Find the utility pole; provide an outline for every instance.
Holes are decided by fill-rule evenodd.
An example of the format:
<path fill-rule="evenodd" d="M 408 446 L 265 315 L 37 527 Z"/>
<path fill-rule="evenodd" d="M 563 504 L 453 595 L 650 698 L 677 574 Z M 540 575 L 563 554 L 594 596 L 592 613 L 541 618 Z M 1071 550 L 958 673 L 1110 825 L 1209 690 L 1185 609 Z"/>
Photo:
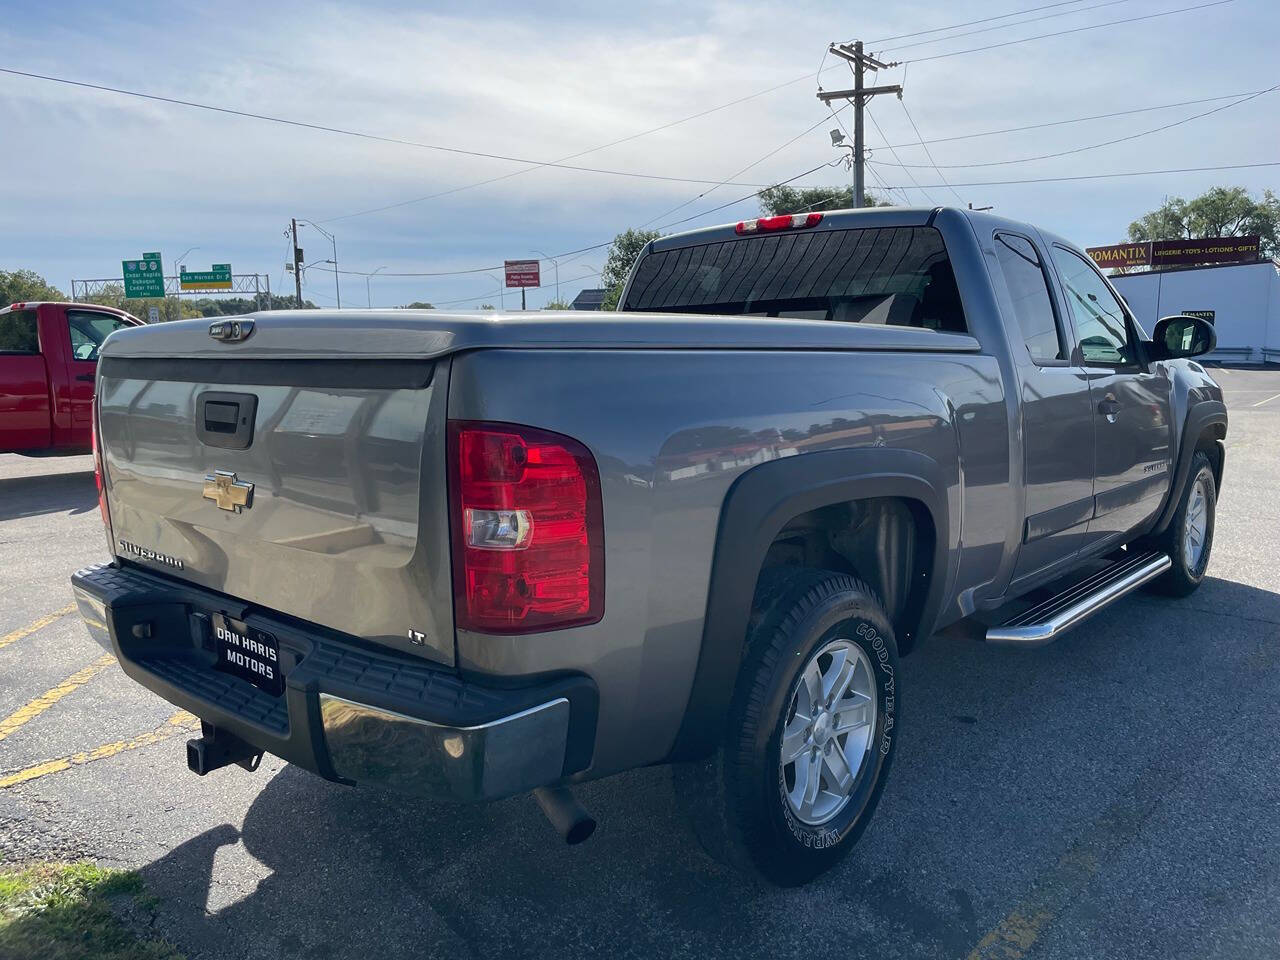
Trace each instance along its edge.
<path fill-rule="evenodd" d="M 301 285 L 301 273 L 303 257 L 303 251 L 298 247 L 297 234 L 297 223 L 296 218 L 291 220 L 291 227 L 293 254 L 296 295 L 296 308 L 301 309 L 303 305 Z"/>
<path fill-rule="evenodd" d="M 854 106 L 854 140 L 853 157 L 854 183 L 854 207 L 863 207 L 865 202 L 865 154 L 864 109 L 867 101 L 877 94 L 893 93 L 901 96 L 903 88 L 899 85 L 864 86 L 864 74 L 866 70 L 875 71 L 897 65 L 892 63 L 884 63 L 863 52 L 863 44 L 861 40 L 848 44 L 829 44 L 829 53 L 851 63 L 854 76 L 854 88 L 827 92 L 820 89 L 817 94 L 818 99 L 828 105 L 835 100 L 849 100 Z"/>

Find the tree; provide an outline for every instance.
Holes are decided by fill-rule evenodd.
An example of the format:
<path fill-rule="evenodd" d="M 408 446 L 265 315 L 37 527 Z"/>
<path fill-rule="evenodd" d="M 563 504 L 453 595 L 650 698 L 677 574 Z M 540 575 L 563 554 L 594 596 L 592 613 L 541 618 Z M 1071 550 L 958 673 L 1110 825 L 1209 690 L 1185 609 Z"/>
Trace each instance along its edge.
<path fill-rule="evenodd" d="M 19 269 L 12 271 L 0 270 L 0 308 L 4 307 L 16 302 L 37 301 L 63 301 L 68 299 L 61 291 L 49 284 L 40 275 L 29 269 Z"/>
<path fill-rule="evenodd" d="M 492 304 L 484 303 L 479 306 L 479 310 L 495 310 L 495 306 Z"/>
<path fill-rule="evenodd" d="M 295 297 L 292 295 L 264 294 L 260 298 L 254 297 L 229 297 L 221 298 L 203 297 L 184 300 L 184 315 L 188 305 L 198 311 L 198 315 L 209 317 L 242 315 L 263 310 L 286 310 L 295 308 Z M 310 301 L 304 301 L 304 308 L 314 309 L 315 305 Z"/>
<path fill-rule="evenodd" d="M 563 300 L 552 299 L 541 309 L 546 310 L 568 310 L 572 309 L 572 305 L 570 302 Z"/>
<path fill-rule="evenodd" d="M 616 310 L 622 289 L 638 257 L 646 245 L 662 235 L 657 231 L 638 229 L 629 229 L 617 235 L 609 247 L 604 268 L 601 275 L 601 280 L 606 292 L 600 310 Z"/>
<path fill-rule="evenodd" d="M 760 191 L 758 195 L 761 213 L 770 216 L 853 208 L 854 195 L 852 186 L 799 188 L 786 185 L 775 185 Z M 864 206 L 890 206 L 889 201 L 884 201 L 870 193 L 864 192 Z"/>
<path fill-rule="evenodd" d="M 84 302 L 93 303 L 118 309 L 144 320 L 149 319 L 150 307 L 158 308 L 161 323 L 180 319 L 189 319 L 204 316 L 196 306 L 189 302 L 180 302 L 172 297 L 156 298 L 126 298 L 122 284 L 110 283 L 104 285 L 99 293 L 84 298 Z"/>
<path fill-rule="evenodd" d="M 404 305 L 403 309 L 435 309 L 433 304 L 429 302 L 419 301 L 415 301 L 408 304 Z"/>
<path fill-rule="evenodd" d="M 1130 224 L 1128 230 L 1129 239 L 1136 242 L 1228 236 L 1260 235 L 1261 254 L 1266 258 L 1280 255 L 1280 198 L 1271 190 L 1264 190 L 1261 200 L 1254 200 L 1246 188 L 1218 186 L 1189 201 L 1176 197 L 1166 200 L 1160 207 Z"/>

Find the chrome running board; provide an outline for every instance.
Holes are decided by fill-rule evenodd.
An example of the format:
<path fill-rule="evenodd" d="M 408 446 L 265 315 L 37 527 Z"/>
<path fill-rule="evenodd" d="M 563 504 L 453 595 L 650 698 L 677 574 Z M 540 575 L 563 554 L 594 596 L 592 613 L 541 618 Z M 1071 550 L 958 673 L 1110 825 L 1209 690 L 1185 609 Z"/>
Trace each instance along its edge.
<path fill-rule="evenodd" d="M 988 628 L 985 639 L 988 643 L 1028 647 L 1043 646 L 1055 640 L 1067 630 L 1168 570 L 1173 565 L 1167 554 L 1152 552 L 1121 559 L 1106 569 L 1075 584 L 1003 624 Z"/>

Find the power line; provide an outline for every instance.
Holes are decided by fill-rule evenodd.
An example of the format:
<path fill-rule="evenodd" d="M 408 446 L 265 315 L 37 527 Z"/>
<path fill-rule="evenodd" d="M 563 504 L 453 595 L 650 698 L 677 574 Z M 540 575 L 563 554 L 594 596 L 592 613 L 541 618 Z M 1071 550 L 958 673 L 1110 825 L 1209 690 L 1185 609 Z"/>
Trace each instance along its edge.
<path fill-rule="evenodd" d="M 919 63 L 1000 48 L 1032 41 L 1068 35 L 1096 29 L 1148 20 L 1196 10 L 1206 9 L 1234 2 L 1236 0 L 1211 0 L 1213 1 L 1155 13 L 1105 22 L 976 47 L 919 57 L 904 62 Z"/>
<path fill-rule="evenodd" d="M 383 271 L 377 274 L 382 277 L 417 278 L 454 276 L 487 272 L 504 269 L 500 264 L 446 271 L 410 272 L 390 272 Z M 719 205 L 681 219 L 662 224 L 655 228 L 659 231 L 684 224 L 758 196 L 758 190 Z M 614 240 L 610 240 L 553 255 L 555 259 L 564 260 L 568 258 L 608 247 Z M 791 183 L 826 167 L 831 166 L 830 162 L 824 162 L 786 179 L 775 182 L 769 186 L 781 186 Z M 373 273 L 365 271 L 342 270 L 343 275 L 369 276 Z"/>
<path fill-rule="evenodd" d="M 936 202 L 928 192 L 922 187 L 920 187 L 914 176 L 906 166 L 902 165 L 897 153 L 892 147 L 888 147 L 890 152 L 909 179 L 923 192 L 925 197 L 932 203 Z M 888 141 L 878 124 L 870 110 L 868 108 L 867 116 L 871 121 L 881 139 L 887 146 Z"/>
<path fill-rule="evenodd" d="M 942 165 L 940 169 L 937 164 L 889 164 L 882 161 L 882 165 L 901 166 L 905 168 L 927 169 L 931 167 L 936 170 L 947 169 L 967 169 L 1009 165 L 1056 158 L 1075 154 L 1136 139 L 1167 130 L 1222 111 L 1257 98 L 1280 88 L 1280 83 L 1274 86 L 1234 101 L 1194 115 L 1147 130 L 1097 143 L 1052 153 L 1026 157 L 984 162 Z"/>
<path fill-rule="evenodd" d="M 1144 176 L 1149 176 L 1259 168 L 1280 166 L 1280 161 L 1267 161 L 1263 162 L 1220 165 L 1100 174 L 1061 176 L 975 182 L 952 183 L 957 187 L 978 187 L 1113 179 Z M 923 191 L 929 188 L 942 188 L 944 184 L 915 184 L 911 187 L 894 187 L 891 189 L 919 189 Z"/>
<path fill-rule="evenodd" d="M 916 46 L 945 42 L 968 36 L 1021 26 L 1050 19 L 1077 14 L 1133 1 L 1131 0 L 1106 0 L 1092 5 L 1012 22 L 949 35 L 895 46 L 881 54 L 885 55 Z M 1074 3 L 1082 0 L 1073 0 Z"/>
<path fill-rule="evenodd" d="M 320 221 L 326 223 L 368 215 L 435 199 L 520 176 L 546 166 L 552 166 L 659 132 L 766 95 L 811 78 L 808 73 L 779 84 L 707 109 L 691 115 L 572 154 L 546 164 L 539 164 L 498 176 L 466 184 L 435 193 L 336 216 Z"/>
<path fill-rule="evenodd" d="M 262 114 L 110 86 L 0 67 L 0 73 L 4 73 L 66 85 L 240 117 L 374 141 L 484 159 L 489 159 L 526 164 L 532 167 L 551 167 L 573 171 L 670 182 L 706 184 L 718 184 L 715 180 L 640 173 L 582 166 L 485 152 L 363 132 L 327 125 Z M 760 187 L 764 184 L 734 184 Z"/>
<path fill-rule="evenodd" d="M 640 225 L 639 229 L 643 229 L 658 220 L 663 219 L 694 203 L 749 171 L 788 147 L 827 122 L 827 117 L 822 117 L 817 122 L 783 144 L 734 173 L 717 185 L 713 186 L 694 197 L 659 215 L 654 217 Z"/>
<path fill-rule="evenodd" d="M 928 139 L 922 142 L 926 144 L 938 144 L 1005 134 L 1118 117 L 1160 110 L 1240 98 L 1269 91 L 1257 90 L 1143 107 L 1062 120 L 1044 122 L 975 133 Z M 919 143 L 900 143 L 893 145 L 900 149 L 923 145 Z"/>
<path fill-rule="evenodd" d="M 1051 3 L 1039 6 L 942 27 L 938 27 L 869 41 L 868 45 L 875 46 L 895 40 L 908 38 L 946 31 L 1021 15 L 1042 10 L 1067 6 L 1082 2 L 1082 0 L 1060 0 L 1060 2 Z"/>
<path fill-rule="evenodd" d="M 676 126 L 769 94 L 807 80 L 814 75 L 806 73 L 764 89 L 670 122 L 570 155 L 550 164 L 540 164 L 521 170 L 428 195 L 326 219 L 327 222 L 372 214 L 449 195 L 525 174 L 546 165 L 552 165 L 583 156 Z M 910 62 L 917 62 L 968 53 L 1107 26 L 1144 20 L 1231 2 L 1235 0 L 1215 0 L 1215 2 L 1132 18 L 1078 28 L 1071 30 L 1029 37 L 997 44 L 920 58 Z M 967 22 L 871 41 L 871 46 L 895 40 L 950 30 L 1052 8 L 1080 3 L 1083 0 L 1066 0 Z M 819 78 L 823 73 L 839 68 L 839 63 L 824 68 L 825 54 L 817 72 Z M 1081 12 L 1097 7 L 1089 7 L 1065 13 Z M 1111 0 L 1112 4 L 1125 0 Z M 1018 26 L 1018 22 L 1004 26 Z"/>
<path fill-rule="evenodd" d="M 920 144 L 938 176 L 960 203 L 966 203 L 960 195 L 947 181 L 940 168 L 935 161 L 924 140 L 902 97 L 898 97 L 899 102 L 919 140 Z M 903 80 L 905 85 L 905 70 Z"/>

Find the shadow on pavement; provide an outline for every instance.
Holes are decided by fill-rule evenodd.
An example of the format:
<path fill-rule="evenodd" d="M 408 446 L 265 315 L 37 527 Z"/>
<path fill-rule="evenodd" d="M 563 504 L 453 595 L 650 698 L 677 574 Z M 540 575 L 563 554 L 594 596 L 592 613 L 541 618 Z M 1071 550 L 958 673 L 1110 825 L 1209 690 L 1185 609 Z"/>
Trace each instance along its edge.
<path fill-rule="evenodd" d="M 0 479 L 0 521 L 24 518 L 56 513 L 80 514 L 97 508 L 98 502 L 92 469 L 83 472 L 61 473 L 45 476 L 28 476 Z"/>
<path fill-rule="evenodd" d="M 902 683 L 912 734 L 904 738 L 883 804 L 862 842 L 840 868 L 805 889 L 764 888 L 706 858 L 686 822 L 667 767 L 639 770 L 580 788 L 580 796 L 602 826 L 582 847 L 564 847 L 527 796 L 484 807 L 444 806 L 333 785 L 288 766 L 263 786 L 238 830 L 229 823 L 202 833 L 141 870 L 150 890 L 165 900 L 163 933 L 191 954 L 202 957 L 619 956 L 654 957 L 966 956 L 995 921 L 1030 898 L 1053 912 L 1079 902 L 1092 911 L 1086 930 L 1130 922 L 1133 881 L 1109 876 L 1110 864 L 1156 857 L 1190 862 L 1253 814 L 1209 793 L 1225 778 L 1216 765 L 1231 762 L 1212 718 L 1273 700 L 1280 595 L 1212 577 L 1196 595 L 1177 602 L 1139 593 L 1044 651 L 1009 651 L 937 638 L 903 662 Z M 206 912 L 218 849 L 237 842 L 271 872 L 248 897 Z M 1179 823 L 1176 849 L 1146 850 L 1161 837 L 1162 805 L 1179 790 L 1205 791 L 1205 804 L 1225 804 L 1194 831 Z M 1225 881 L 1188 873 L 1158 910 L 1195 917 Z M 1199 955 L 1183 924 L 1168 922 L 1138 951 L 1145 956 Z M 1274 882 L 1269 865 L 1239 863 L 1230 881 L 1265 896 Z M 1093 872 L 1055 868 L 1083 849 Z M 1038 936 L 1053 933 L 1051 915 Z M 1255 758 L 1270 768 L 1275 754 Z"/>

